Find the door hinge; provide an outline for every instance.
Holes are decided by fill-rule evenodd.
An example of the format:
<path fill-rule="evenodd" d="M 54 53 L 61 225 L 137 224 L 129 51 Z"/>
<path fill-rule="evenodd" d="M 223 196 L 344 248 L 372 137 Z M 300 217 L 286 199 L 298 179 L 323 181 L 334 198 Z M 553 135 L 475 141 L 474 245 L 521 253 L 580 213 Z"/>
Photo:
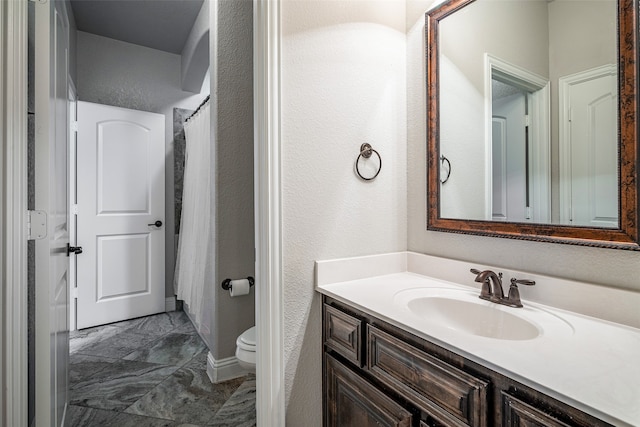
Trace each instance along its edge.
<path fill-rule="evenodd" d="M 76 121 L 71 121 L 70 128 L 71 131 L 74 132 L 78 132 L 78 122 Z"/>
<path fill-rule="evenodd" d="M 72 206 L 71 204 L 71 214 L 74 215 L 78 215 L 78 206 L 77 204 L 73 204 Z"/>
<path fill-rule="evenodd" d="M 45 238 L 47 234 L 47 215 L 45 211 L 33 210 L 28 210 L 27 213 L 27 228 L 28 240 L 40 240 Z"/>
<path fill-rule="evenodd" d="M 572 122 L 573 116 L 572 118 L 573 114 L 573 110 L 572 108 L 568 108 L 567 114 L 568 118 L 568 121 L 571 122 Z"/>
<path fill-rule="evenodd" d="M 530 120 L 530 116 L 529 115 L 525 115 L 525 126 L 530 126 L 531 124 Z"/>
<path fill-rule="evenodd" d="M 78 288 L 76 287 L 74 287 L 71 289 L 70 296 L 73 299 L 78 299 Z"/>

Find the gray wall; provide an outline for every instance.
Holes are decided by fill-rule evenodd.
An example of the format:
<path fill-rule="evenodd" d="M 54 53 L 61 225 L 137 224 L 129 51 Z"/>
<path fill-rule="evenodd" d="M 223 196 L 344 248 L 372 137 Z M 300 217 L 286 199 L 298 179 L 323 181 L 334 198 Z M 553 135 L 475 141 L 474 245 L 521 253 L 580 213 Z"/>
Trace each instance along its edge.
<path fill-rule="evenodd" d="M 254 275 L 253 131 L 253 5 L 251 0 L 219 1 L 216 15 L 213 11 L 212 28 L 211 57 L 215 57 L 215 73 L 211 73 L 217 89 L 212 97 L 212 125 L 212 133 L 215 137 L 215 217 L 216 263 L 214 289 L 214 314 L 211 318 L 212 344 L 212 355 L 217 360 L 233 356 L 235 352 L 235 340 L 242 332 L 255 324 L 255 297 L 253 288 L 248 296 L 231 298 L 228 291 L 223 291 L 220 285 L 225 278 L 236 279 Z"/>
<path fill-rule="evenodd" d="M 165 135 L 166 167 L 165 171 L 166 197 L 165 225 L 166 235 L 166 296 L 173 296 L 173 275 L 175 262 L 174 209 L 173 109 L 174 107 L 194 109 L 201 103 L 208 92 L 206 88 L 200 95 L 181 90 L 181 56 L 79 31 L 77 39 L 77 90 L 79 100 L 164 114 L 165 118 Z"/>

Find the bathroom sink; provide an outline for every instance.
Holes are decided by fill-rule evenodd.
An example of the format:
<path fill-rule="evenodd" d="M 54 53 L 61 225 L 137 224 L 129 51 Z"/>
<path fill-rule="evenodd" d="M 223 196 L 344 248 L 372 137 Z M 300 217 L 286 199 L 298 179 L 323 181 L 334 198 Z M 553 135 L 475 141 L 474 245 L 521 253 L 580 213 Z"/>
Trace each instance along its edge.
<path fill-rule="evenodd" d="M 394 302 L 413 316 L 431 325 L 466 334 L 493 339 L 516 341 L 535 339 L 545 335 L 572 334 L 573 328 L 561 318 L 545 310 L 528 306 L 521 308 L 513 308 L 479 299 L 474 292 L 463 290 L 444 288 L 415 288 L 401 291 L 395 295 Z"/>

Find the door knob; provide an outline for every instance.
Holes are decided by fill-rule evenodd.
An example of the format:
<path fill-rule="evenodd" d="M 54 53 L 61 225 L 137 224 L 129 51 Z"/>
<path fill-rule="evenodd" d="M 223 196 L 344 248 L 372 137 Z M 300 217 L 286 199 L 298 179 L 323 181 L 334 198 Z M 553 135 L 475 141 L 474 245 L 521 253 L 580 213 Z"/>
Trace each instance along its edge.
<path fill-rule="evenodd" d="M 159 228 L 160 227 L 163 225 L 162 221 L 158 220 L 153 223 L 147 225 L 150 226 L 154 226 Z"/>
<path fill-rule="evenodd" d="M 77 255 L 82 253 L 83 252 L 83 248 L 79 246 L 78 247 L 72 246 L 69 244 L 68 243 L 67 252 L 67 256 L 68 256 L 72 253 L 76 254 Z"/>

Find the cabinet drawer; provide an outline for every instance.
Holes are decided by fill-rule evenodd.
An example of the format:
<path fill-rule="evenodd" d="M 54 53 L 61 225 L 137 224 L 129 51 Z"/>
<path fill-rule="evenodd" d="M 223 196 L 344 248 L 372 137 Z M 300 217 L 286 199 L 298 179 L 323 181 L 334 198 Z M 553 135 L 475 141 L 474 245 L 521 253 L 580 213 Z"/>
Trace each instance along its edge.
<path fill-rule="evenodd" d="M 544 412 L 502 391 L 503 419 L 503 427 L 572 427 L 572 425 L 564 423 L 551 415 Z"/>
<path fill-rule="evenodd" d="M 367 368 L 381 381 L 401 395 L 408 397 L 418 405 L 435 414 L 447 413 L 447 425 L 468 425 L 476 427 L 487 426 L 488 407 L 487 394 L 489 383 L 435 358 L 372 326 L 367 325 Z"/>
<path fill-rule="evenodd" d="M 325 381 L 327 401 L 325 407 L 324 426 L 329 427 L 411 427 L 413 423 L 413 417 L 411 413 L 396 402 L 384 394 L 331 356 L 325 353 Z"/>
<path fill-rule="evenodd" d="M 360 367 L 362 366 L 362 352 L 361 350 L 362 324 L 361 320 L 354 317 L 326 304 L 324 306 L 324 314 L 325 318 L 324 325 L 324 339 L 326 345 L 340 354 L 355 363 Z"/>

